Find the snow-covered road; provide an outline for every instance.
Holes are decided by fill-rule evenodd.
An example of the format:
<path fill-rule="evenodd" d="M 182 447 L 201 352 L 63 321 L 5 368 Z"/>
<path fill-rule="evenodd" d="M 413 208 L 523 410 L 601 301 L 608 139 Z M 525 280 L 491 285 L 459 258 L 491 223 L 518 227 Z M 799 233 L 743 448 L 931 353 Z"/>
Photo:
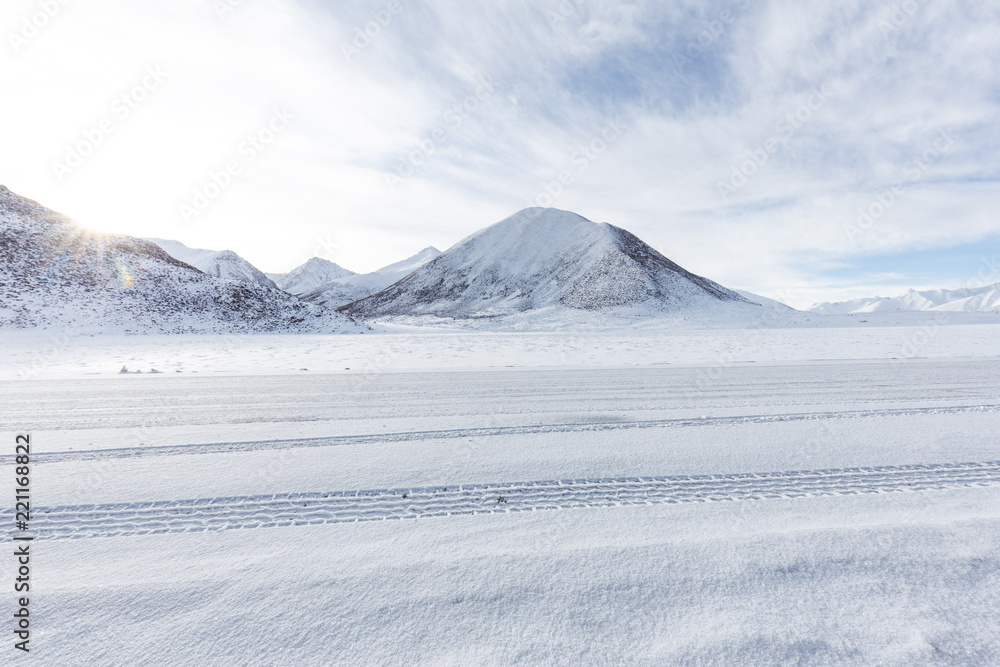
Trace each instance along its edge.
<path fill-rule="evenodd" d="M 37 657 L 47 664 L 834 664 L 986 664 L 1000 662 L 1000 385 L 1000 360 L 942 359 L 670 367 L 463 370 L 202 377 L 168 374 L 0 381 L 3 437 L 30 430 L 33 440 Z M 10 456 L 1 452 L 2 475 L 12 474 Z"/>

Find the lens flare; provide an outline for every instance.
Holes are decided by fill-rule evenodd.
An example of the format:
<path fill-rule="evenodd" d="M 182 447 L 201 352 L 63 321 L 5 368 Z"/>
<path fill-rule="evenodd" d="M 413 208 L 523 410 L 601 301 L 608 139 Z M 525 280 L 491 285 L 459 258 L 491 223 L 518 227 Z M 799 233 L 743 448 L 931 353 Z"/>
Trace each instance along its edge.
<path fill-rule="evenodd" d="M 132 288 L 135 283 L 132 272 L 126 264 L 120 260 L 116 259 L 115 262 L 118 273 L 123 283 L 126 288 Z"/>

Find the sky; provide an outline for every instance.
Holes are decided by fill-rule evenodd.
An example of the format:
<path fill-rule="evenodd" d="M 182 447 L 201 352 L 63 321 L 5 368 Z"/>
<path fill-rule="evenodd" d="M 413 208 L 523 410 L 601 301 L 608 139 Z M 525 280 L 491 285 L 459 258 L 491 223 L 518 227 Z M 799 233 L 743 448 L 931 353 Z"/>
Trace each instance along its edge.
<path fill-rule="evenodd" d="M 734 288 L 750 290 L 795 305 L 982 282 L 1000 249 L 1000 4 L 989 2 L 832 2 L 527 0 L 453 1 L 173 0 L 168 3 L 115 0 L 5 0 L 0 10 L 1 184 L 98 230 L 179 240 L 193 247 L 235 250 L 265 272 L 286 271 L 316 255 L 358 272 L 374 270 L 432 245 L 444 250 L 463 238 L 528 206 L 553 206 L 628 229 L 683 267 Z"/>

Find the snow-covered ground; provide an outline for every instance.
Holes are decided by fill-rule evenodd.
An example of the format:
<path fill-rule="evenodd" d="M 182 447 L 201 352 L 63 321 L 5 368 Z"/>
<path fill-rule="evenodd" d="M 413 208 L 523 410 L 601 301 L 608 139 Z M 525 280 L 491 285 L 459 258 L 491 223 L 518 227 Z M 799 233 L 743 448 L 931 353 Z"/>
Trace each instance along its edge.
<path fill-rule="evenodd" d="M 1000 357 L 1000 315 L 992 313 L 877 313 L 866 316 L 833 316 L 797 315 L 798 321 L 775 328 L 654 328 L 651 324 L 640 330 L 536 332 L 478 332 L 420 327 L 389 327 L 390 334 L 377 330 L 358 335 L 121 335 L 91 335 L 57 327 L 48 330 L 0 331 L 0 378 L 86 377 L 116 375 L 124 365 L 131 371 L 216 375 L 327 373 L 361 375 L 390 371 L 562 367 L 703 366 L 706 375 L 732 365 L 752 363 L 786 363 L 955 357 Z"/>
<path fill-rule="evenodd" d="M 522 334 L 399 331 L 350 336 L 79 336 L 17 332 L 0 334 L 2 438 L 29 430 L 34 443 L 33 652 L 44 665 L 402 664 L 997 664 L 1000 660 L 1000 375 L 1000 325 L 935 323 L 926 318 L 908 325 L 729 330 Z M 13 477 L 9 454 L 0 474 Z"/>

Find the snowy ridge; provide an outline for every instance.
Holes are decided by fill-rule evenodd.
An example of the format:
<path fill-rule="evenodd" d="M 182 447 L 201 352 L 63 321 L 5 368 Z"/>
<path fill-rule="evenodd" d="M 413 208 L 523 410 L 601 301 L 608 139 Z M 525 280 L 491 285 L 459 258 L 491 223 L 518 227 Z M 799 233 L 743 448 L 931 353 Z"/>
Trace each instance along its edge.
<path fill-rule="evenodd" d="M 300 301 L 280 291 L 256 283 L 215 278 L 175 258 L 154 243 L 124 235 L 95 233 L 82 229 L 71 220 L 0 187 L 0 328 L 29 328 L 55 325 L 83 330 L 135 333 L 352 331 L 357 327 L 345 318 Z"/>
<path fill-rule="evenodd" d="M 760 305 L 712 281 L 686 271 L 625 230 L 606 223 L 597 224 L 571 212 L 556 209 L 529 208 L 472 235 L 409 276 L 379 293 L 342 307 L 342 311 L 358 317 L 399 317 L 465 320 L 506 318 L 535 311 L 558 311 L 576 313 L 630 309 L 631 314 L 643 316 L 670 314 L 733 314 L 733 307 L 745 316 L 760 309 Z"/>
<path fill-rule="evenodd" d="M 353 272 L 325 259 L 314 257 L 287 273 L 273 273 L 265 274 L 276 284 L 278 288 L 295 295 L 301 295 L 314 290 L 323 284 L 337 279 L 355 275 Z"/>
<path fill-rule="evenodd" d="M 389 265 L 368 274 L 356 274 L 334 279 L 309 292 L 300 295 L 303 300 L 330 308 L 337 308 L 376 293 L 392 285 L 441 255 L 441 251 L 433 247 L 427 247 L 411 257 Z"/>
<path fill-rule="evenodd" d="M 442 252 L 432 246 L 429 246 L 410 257 L 383 267 L 372 273 L 383 275 L 387 275 L 391 274 L 404 276 L 422 267 L 442 254 Z"/>
<path fill-rule="evenodd" d="M 231 250 L 216 251 L 212 250 L 191 248 L 177 241 L 154 238 L 146 238 L 146 240 L 156 244 L 173 257 L 194 267 L 211 276 L 222 278 L 256 283 L 271 288 L 278 288 L 274 282 L 249 262 Z"/>
<path fill-rule="evenodd" d="M 951 290 L 941 289 L 918 291 L 911 289 L 907 293 L 894 297 L 869 297 L 840 302 L 825 302 L 810 307 L 809 311 L 824 315 L 851 314 L 897 311 L 993 312 L 1000 312 L 1000 282 L 980 287 Z"/>

